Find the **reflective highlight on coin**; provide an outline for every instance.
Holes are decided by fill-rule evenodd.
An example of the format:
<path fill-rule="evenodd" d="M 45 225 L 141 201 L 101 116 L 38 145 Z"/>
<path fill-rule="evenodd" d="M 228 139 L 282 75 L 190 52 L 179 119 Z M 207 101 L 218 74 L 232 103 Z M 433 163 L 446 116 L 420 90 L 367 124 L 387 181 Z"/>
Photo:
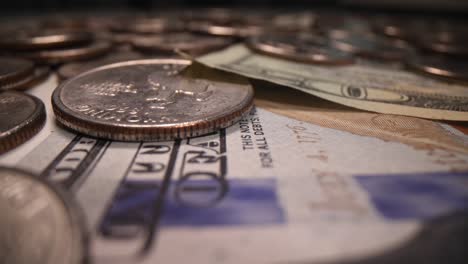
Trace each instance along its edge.
<path fill-rule="evenodd" d="M 9 150 L 21 144 L 26 141 L 34 135 L 41 129 L 45 122 L 45 109 L 43 103 L 35 97 L 17 92 L 9 92 L 0 92 L 0 154 Z"/>
<path fill-rule="evenodd" d="M 82 74 L 65 82 L 54 91 L 52 98 L 52 105 L 58 121 L 65 126 L 79 132 L 93 136 L 109 139 L 128 141 L 139 141 L 166 140 L 196 136 L 212 132 L 231 125 L 240 119 L 242 115 L 251 108 L 253 100 L 253 90 L 246 79 L 216 71 L 203 69 L 211 74 L 208 78 L 193 78 L 185 76 L 187 72 L 194 73 L 185 68 L 192 63 L 188 60 L 166 59 L 155 59 L 124 62 L 105 66 Z M 225 78 L 232 81 L 226 83 Z"/>
<path fill-rule="evenodd" d="M 26 264 L 33 263 L 62 264 L 78 264 L 83 262 L 85 254 L 85 237 L 79 209 L 70 197 L 61 192 L 58 188 L 41 180 L 36 176 L 21 170 L 12 168 L 0 167 L 0 209 L 2 213 L 0 220 L 0 260 L 4 263 Z"/>

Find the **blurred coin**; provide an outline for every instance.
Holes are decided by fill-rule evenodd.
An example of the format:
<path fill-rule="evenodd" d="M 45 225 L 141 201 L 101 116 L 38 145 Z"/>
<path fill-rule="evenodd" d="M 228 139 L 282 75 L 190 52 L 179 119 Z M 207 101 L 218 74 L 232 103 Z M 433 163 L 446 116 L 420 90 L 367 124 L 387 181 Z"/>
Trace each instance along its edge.
<path fill-rule="evenodd" d="M 420 72 L 429 74 L 436 77 L 443 77 L 458 80 L 468 81 L 468 62 L 463 58 L 444 57 L 440 56 L 422 55 L 418 55 L 414 54 L 416 55 L 411 56 L 407 63 L 410 68 L 416 70 Z"/>
<path fill-rule="evenodd" d="M 8 57 L 0 57 L 0 88 L 4 84 L 10 83 L 14 81 L 22 78 L 32 73 L 34 68 L 33 62 L 24 59 Z"/>
<path fill-rule="evenodd" d="M 92 41 L 93 35 L 88 32 L 61 30 L 49 30 L 31 31 L 19 31 L 7 33 L 3 33 L 0 37 L 0 48 L 14 50 L 32 50 L 54 48 L 67 47 L 80 44 L 88 43 Z"/>
<path fill-rule="evenodd" d="M 298 13 L 291 13 L 281 14 L 275 15 L 272 19 L 272 27 L 277 30 L 284 32 L 303 31 L 313 30 L 316 25 L 317 15 L 313 13 L 309 12 L 302 12 Z"/>
<path fill-rule="evenodd" d="M 372 26 L 373 30 L 378 34 L 381 34 L 389 37 L 401 39 L 407 39 L 413 36 L 412 35 L 410 30 L 411 24 L 414 22 L 406 17 L 398 17 L 394 16 L 394 17 L 381 16 L 374 19 Z"/>
<path fill-rule="evenodd" d="M 16 53 L 20 56 L 42 63 L 53 64 L 57 64 L 69 62 L 73 61 L 84 60 L 96 57 L 103 55 L 111 50 L 112 46 L 110 42 L 106 41 L 97 41 L 88 45 L 69 48 L 28 52 Z"/>
<path fill-rule="evenodd" d="M 328 46 L 328 42 L 326 39 L 313 35 L 299 35 L 294 35 L 260 36 L 251 38 L 247 41 L 247 45 L 253 50 L 264 54 L 276 56 L 283 58 L 297 61 L 321 64 L 338 65 L 350 64 L 353 63 L 352 55 L 338 50 L 332 47 Z"/>
<path fill-rule="evenodd" d="M 250 21 L 245 19 L 234 18 L 224 21 L 209 21 L 205 20 L 195 21 L 191 21 L 188 25 L 188 29 L 193 32 L 206 34 L 218 36 L 241 37 L 241 38 L 246 37 L 259 35 L 265 31 L 265 28 L 263 24 L 256 21 Z"/>
<path fill-rule="evenodd" d="M 0 153 L 5 152 L 21 144 L 33 136 L 41 129 L 45 122 L 45 111 L 43 103 L 35 97 L 22 93 L 9 91 L 0 93 Z"/>
<path fill-rule="evenodd" d="M 23 90 L 34 86 L 45 80 L 49 75 L 50 73 L 50 68 L 47 66 L 39 66 L 34 68 L 33 72 L 29 75 L 17 80 L 8 83 L 2 84 L 0 86 L 0 91 L 9 90 Z"/>
<path fill-rule="evenodd" d="M 133 60 L 142 59 L 143 56 L 134 52 L 128 51 L 121 52 L 113 52 L 110 54 L 91 61 L 87 61 L 71 63 L 63 65 L 56 71 L 60 79 L 63 80 L 68 79 L 87 71 L 101 66 L 118 62 Z"/>
<path fill-rule="evenodd" d="M 408 56 L 411 51 L 411 47 L 402 40 L 392 40 L 370 34 L 359 34 L 342 31 L 330 31 L 329 36 L 331 39 L 331 45 L 340 50 L 346 52 L 376 59 L 389 60 L 401 60 Z"/>
<path fill-rule="evenodd" d="M 138 18 L 133 20 L 127 21 L 118 21 L 113 25 L 111 27 L 112 30 L 116 32 L 121 32 L 143 34 L 156 34 L 164 32 L 169 32 L 180 31 L 184 30 L 185 26 L 183 22 L 179 20 L 175 20 L 167 18 L 159 17 L 161 18 Z"/>
<path fill-rule="evenodd" d="M 1 247 L 0 254 L 0 260 L 4 263 L 26 264 L 33 263 L 62 264 L 81 264 L 85 259 L 85 235 L 79 207 L 73 199 L 56 186 L 42 180 L 37 176 L 15 168 L 0 167 L 0 209 L 2 213 L 0 220 L 0 243 Z"/>
<path fill-rule="evenodd" d="M 134 48 L 143 52 L 154 53 L 156 52 L 173 54 L 175 50 L 178 50 L 193 55 L 200 55 L 226 46 L 233 42 L 231 38 L 211 36 L 188 33 L 169 33 L 160 35 L 148 37 L 141 37 L 134 39 L 133 44 Z"/>
<path fill-rule="evenodd" d="M 253 90 L 246 79 L 233 75 L 205 68 L 197 71 L 192 68 L 186 68 L 192 63 L 188 60 L 166 59 L 154 59 L 118 63 L 105 66 L 87 72 L 69 80 L 60 85 L 54 92 L 52 98 L 52 105 L 58 122 L 71 129 L 92 136 L 114 140 L 135 141 L 170 140 L 176 138 L 184 138 L 206 134 L 231 125 L 239 120 L 243 114 L 252 107 L 253 99 Z"/>
<path fill-rule="evenodd" d="M 464 43 L 451 43 L 431 42 L 426 41 L 424 42 L 418 43 L 420 47 L 425 50 L 442 54 L 455 56 L 458 55 L 463 56 L 467 56 L 468 54 L 468 42 Z"/>

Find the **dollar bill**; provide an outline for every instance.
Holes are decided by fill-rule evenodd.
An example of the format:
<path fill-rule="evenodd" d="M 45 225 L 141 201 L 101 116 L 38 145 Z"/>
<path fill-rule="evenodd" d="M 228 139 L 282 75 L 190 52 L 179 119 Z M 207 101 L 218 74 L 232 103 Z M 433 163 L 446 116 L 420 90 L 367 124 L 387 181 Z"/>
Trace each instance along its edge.
<path fill-rule="evenodd" d="M 288 86 L 327 100 L 344 105 L 373 112 L 411 116 L 433 119 L 468 121 L 468 87 L 427 78 L 402 70 L 361 65 L 343 66 L 320 66 L 289 61 L 258 54 L 251 51 L 243 44 L 237 44 L 226 49 L 197 58 L 196 61 L 208 66 L 232 72 L 249 77 Z"/>
<path fill-rule="evenodd" d="M 305 97 L 299 93 L 267 93 L 272 87 L 262 83 L 255 83 L 258 107 L 233 126 L 205 136 L 177 141 L 128 143 L 102 140 L 71 133 L 55 125 L 49 98 L 56 82 L 51 78 L 47 83 L 30 91 L 46 103 L 49 118 L 44 129 L 30 141 L 0 158 L 0 164 L 20 167 L 31 171 L 42 177 L 61 184 L 76 196 L 84 210 L 91 238 L 90 252 L 93 263 L 306 263 L 350 263 L 367 260 L 372 263 L 403 256 L 429 263 L 427 252 L 442 252 L 446 247 L 438 248 L 432 227 L 433 221 L 468 209 L 468 153 L 464 149 L 468 141 L 468 136 L 449 125 L 426 120 L 369 113 L 338 105 L 311 96 Z M 316 118 L 304 102 L 316 98 L 313 108 L 324 116 Z M 424 249 L 406 254 L 405 248 L 415 244 Z M 464 233 L 456 233 L 452 237 L 464 238 Z M 428 130 L 426 134 L 421 132 L 421 127 Z"/>

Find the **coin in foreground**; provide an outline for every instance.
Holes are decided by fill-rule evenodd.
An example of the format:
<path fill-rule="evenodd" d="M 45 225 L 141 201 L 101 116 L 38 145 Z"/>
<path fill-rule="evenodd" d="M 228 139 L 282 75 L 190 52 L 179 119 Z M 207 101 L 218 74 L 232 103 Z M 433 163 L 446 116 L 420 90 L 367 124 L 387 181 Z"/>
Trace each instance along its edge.
<path fill-rule="evenodd" d="M 59 264 L 67 263 L 72 264 L 82 263 L 85 255 L 85 234 L 80 212 L 78 207 L 71 198 L 54 185 L 45 182 L 27 172 L 12 168 L 0 167 L 0 209 L 2 213 L 0 220 L 0 263 L 7 263 L 23 264 L 36 263 Z"/>
<path fill-rule="evenodd" d="M 45 109 L 43 103 L 35 97 L 17 92 L 9 92 L 0 93 L 0 153 L 5 152 L 23 143 L 36 134 L 41 129 L 45 122 Z"/>
<path fill-rule="evenodd" d="M 168 59 L 154 59 L 124 62 L 108 65 L 84 73 L 61 84 L 54 92 L 52 98 L 53 109 L 58 121 L 63 125 L 73 130 L 92 136 L 109 139 L 127 141 L 139 141 L 168 140 L 196 136 L 209 133 L 231 125 L 240 119 L 242 115 L 252 107 L 253 97 L 253 90 L 247 79 L 220 72 L 202 68 L 197 72 L 194 67 L 186 68 L 192 63 L 188 60 Z"/>

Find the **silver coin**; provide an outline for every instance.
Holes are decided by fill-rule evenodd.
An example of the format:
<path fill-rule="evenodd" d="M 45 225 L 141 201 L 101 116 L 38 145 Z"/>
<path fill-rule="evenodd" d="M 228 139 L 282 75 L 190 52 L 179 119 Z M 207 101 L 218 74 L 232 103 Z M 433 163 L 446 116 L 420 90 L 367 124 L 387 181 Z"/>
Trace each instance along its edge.
<path fill-rule="evenodd" d="M 416 55 L 416 54 L 407 59 L 407 65 L 412 69 L 422 73 L 428 74 L 435 77 L 439 77 L 448 78 L 453 80 L 468 81 L 468 62 L 463 58 L 458 58 L 437 56 L 425 54 L 423 55 Z"/>
<path fill-rule="evenodd" d="M 9 57 L 0 57 L 0 86 L 22 78 L 32 73 L 34 68 L 33 62 L 24 59 Z"/>
<path fill-rule="evenodd" d="M 0 263 L 26 264 L 35 263 L 60 264 L 81 264 L 85 258 L 85 237 L 79 209 L 72 199 L 58 188 L 25 171 L 12 168 L 0 167 L 0 209 L 2 213 L 0 220 Z"/>
<path fill-rule="evenodd" d="M 253 90 L 246 79 L 217 71 L 202 68 L 196 71 L 193 67 L 187 68 L 192 63 L 188 60 L 168 59 L 153 59 L 118 63 L 105 66 L 84 73 L 61 84 L 54 92 L 52 98 L 52 105 L 58 122 L 71 129 L 92 136 L 109 139 L 127 141 L 135 141 L 170 140 L 176 138 L 182 138 L 206 134 L 231 125 L 240 119 L 243 114 L 251 108 L 253 100 Z"/>
<path fill-rule="evenodd" d="M 9 91 L 0 93 L 0 153 L 5 152 L 23 143 L 36 134 L 43 126 L 45 122 L 45 109 L 43 103 L 35 97 L 22 93 Z"/>
<path fill-rule="evenodd" d="M 193 55 L 200 55 L 226 46 L 233 42 L 230 38 L 211 36 L 207 36 L 188 33 L 171 33 L 167 34 L 163 34 L 149 37 L 140 37 L 133 40 L 133 47 L 139 51 L 151 53 L 160 53 L 171 54 L 178 50 Z"/>
<path fill-rule="evenodd" d="M 248 47 L 255 51 L 269 55 L 280 57 L 286 59 L 319 64 L 338 65 L 353 64 L 353 56 L 329 46 L 328 42 L 326 39 L 313 35 L 300 35 L 295 35 L 279 35 L 261 36 L 250 38 L 247 42 Z"/>
<path fill-rule="evenodd" d="M 57 71 L 59 78 L 63 80 L 71 78 L 89 70 L 105 65 L 114 63 L 119 62 L 133 60 L 141 59 L 144 57 L 137 53 L 129 51 L 122 51 L 120 52 L 112 52 L 112 54 L 93 60 L 89 61 L 77 62 L 66 64 L 60 67 Z"/>

